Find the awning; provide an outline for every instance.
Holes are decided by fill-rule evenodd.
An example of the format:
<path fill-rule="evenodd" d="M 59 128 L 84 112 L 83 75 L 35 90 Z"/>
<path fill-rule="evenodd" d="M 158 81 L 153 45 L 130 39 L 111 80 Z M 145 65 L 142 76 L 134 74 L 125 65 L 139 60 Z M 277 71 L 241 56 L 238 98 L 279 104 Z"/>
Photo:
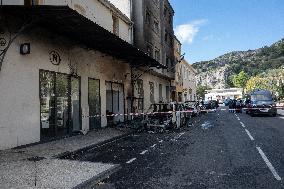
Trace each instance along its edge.
<path fill-rule="evenodd" d="M 81 15 L 77 11 L 73 10 L 67 6 L 34 6 L 30 7 L 20 6 L 1 6 L 0 11 L 5 14 L 11 16 L 21 18 L 30 18 L 35 21 L 34 25 L 43 27 L 55 33 L 68 37 L 70 40 L 75 41 L 84 45 L 88 48 L 97 50 L 123 60 L 135 67 L 140 67 L 144 66 L 160 68 L 167 68 L 166 66 L 160 63 L 132 45 L 125 41 L 121 39 L 112 33 Z"/>

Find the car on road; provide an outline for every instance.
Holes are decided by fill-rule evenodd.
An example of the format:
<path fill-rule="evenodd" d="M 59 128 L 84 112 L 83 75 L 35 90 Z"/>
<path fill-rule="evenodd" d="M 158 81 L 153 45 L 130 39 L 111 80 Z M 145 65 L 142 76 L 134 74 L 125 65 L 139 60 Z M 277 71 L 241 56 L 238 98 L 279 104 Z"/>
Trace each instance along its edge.
<path fill-rule="evenodd" d="M 251 115 L 252 116 L 259 114 L 263 114 L 270 115 L 275 117 L 277 115 L 277 111 L 276 104 L 273 100 L 273 98 L 271 92 L 267 90 L 256 90 L 249 94 L 248 93 L 248 97 L 249 99 L 246 108 L 246 113 Z"/>
<path fill-rule="evenodd" d="M 150 107 L 146 113 L 146 116 L 144 122 L 145 127 L 150 130 L 155 129 L 153 130 L 158 130 L 162 131 L 167 129 L 178 128 L 179 128 L 185 124 L 187 120 L 186 119 L 186 115 L 184 107 L 182 104 L 172 103 L 154 103 L 156 104 L 151 104 Z"/>
<path fill-rule="evenodd" d="M 187 110 L 192 111 L 191 115 L 194 116 L 196 116 L 200 114 L 201 110 L 201 109 L 198 102 L 194 101 L 185 101 L 184 106 L 185 110 Z"/>
<path fill-rule="evenodd" d="M 209 110 L 212 109 L 212 104 L 210 100 L 208 101 L 204 101 L 204 103 L 203 107 L 205 110 Z"/>

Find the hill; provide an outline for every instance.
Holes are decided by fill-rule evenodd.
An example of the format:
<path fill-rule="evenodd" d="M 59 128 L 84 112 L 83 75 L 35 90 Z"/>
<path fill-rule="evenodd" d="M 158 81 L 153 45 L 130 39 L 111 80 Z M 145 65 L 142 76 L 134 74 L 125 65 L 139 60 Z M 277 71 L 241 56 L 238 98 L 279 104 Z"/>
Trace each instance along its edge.
<path fill-rule="evenodd" d="M 274 69 L 278 69 L 284 67 L 284 38 L 270 46 L 266 46 L 255 50 L 241 51 L 236 51 L 228 53 L 218 57 L 214 60 L 198 62 L 193 64 L 193 67 L 198 71 L 197 78 L 197 85 L 207 86 L 211 88 L 223 88 L 231 86 L 231 75 L 237 74 L 241 71 L 245 71 L 249 76 L 255 76 L 264 72 Z"/>

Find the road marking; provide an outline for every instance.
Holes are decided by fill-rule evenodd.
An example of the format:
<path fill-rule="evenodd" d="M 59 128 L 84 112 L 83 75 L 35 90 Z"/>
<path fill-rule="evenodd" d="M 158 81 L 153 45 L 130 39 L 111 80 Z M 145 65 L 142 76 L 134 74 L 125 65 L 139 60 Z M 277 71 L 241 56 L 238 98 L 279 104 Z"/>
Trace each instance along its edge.
<path fill-rule="evenodd" d="M 162 143 L 163 141 L 164 140 L 160 140 L 159 143 Z"/>
<path fill-rule="evenodd" d="M 279 117 L 280 119 L 284 119 L 284 117 Z"/>
<path fill-rule="evenodd" d="M 235 115 L 237 117 L 238 117 L 236 113 Z"/>
<path fill-rule="evenodd" d="M 281 177 L 280 177 L 271 163 L 268 159 L 267 157 L 261 149 L 260 147 L 256 147 L 261 156 L 270 170 L 274 176 L 276 180 L 281 181 Z"/>
<path fill-rule="evenodd" d="M 179 139 L 181 136 L 185 134 L 185 132 L 178 134 L 175 138 L 175 139 Z"/>
<path fill-rule="evenodd" d="M 143 155 L 148 152 L 148 150 L 144 150 L 144 151 L 139 154 L 142 155 Z"/>
<path fill-rule="evenodd" d="M 158 144 L 155 144 L 150 147 L 153 148 Z"/>
<path fill-rule="evenodd" d="M 133 158 L 128 161 L 125 163 L 129 164 L 136 160 L 138 158 Z"/>
<path fill-rule="evenodd" d="M 228 109 L 221 109 L 221 111 L 226 111 Z"/>
<path fill-rule="evenodd" d="M 243 122 L 240 122 L 240 124 L 241 124 L 244 129 L 245 127 L 245 126 Z"/>
<path fill-rule="evenodd" d="M 253 142 L 254 140 L 254 139 L 250 133 L 246 128 L 245 130 L 246 132 L 249 137 Z"/>
<path fill-rule="evenodd" d="M 237 117 L 237 120 L 240 121 L 240 119 L 241 118 Z"/>

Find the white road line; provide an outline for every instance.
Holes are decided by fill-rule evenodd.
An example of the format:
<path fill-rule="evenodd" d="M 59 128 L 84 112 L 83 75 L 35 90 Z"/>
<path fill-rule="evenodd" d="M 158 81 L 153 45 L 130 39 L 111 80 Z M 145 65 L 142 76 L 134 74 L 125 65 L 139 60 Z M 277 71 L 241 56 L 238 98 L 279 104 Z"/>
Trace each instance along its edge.
<path fill-rule="evenodd" d="M 133 158 L 128 161 L 125 163 L 129 164 L 136 160 L 138 158 Z"/>
<path fill-rule="evenodd" d="M 153 148 L 158 144 L 155 144 L 150 147 Z"/>
<path fill-rule="evenodd" d="M 142 155 L 143 155 L 148 152 L 148 150 L 144 150 L 144 151 L 139 154 Z"/>
<path fill-rule="evenodd" d="M 281 178 L 278 174 L 273 166 L 270 162 L 267 157 L 261 149 L 260 147 L 256 147 L 258 151 L 262 157 L 268 167 L 272 173 L 276 180 L 281 181 Z"/>
<path fill-rule="evenodd" d="M 235 115 L 237 117 L 238 117 L 236 113 Z"/>
<path fill-rule="evenodd" d="M 163 141 L 164 140 L 160 140 L 159 143 L 162 143 Z"/>
<path fill-rule="evenodd" d="M 237 120 L 240 121 L 240 119 L 241 118 L 237 117 Z"/>
<path fill-rule="evenodd" d="M 246 132 L 249 137 L 253 142 L 254 140 L 254 139 L 250 133 L 246 128 L 245 130 Z"/>
<path fill-rule="evenodd" d="M 177 139 L 181 137 L 181 136 L 185 134 L 185 132 L 181 133 L 175 138 Z"/>
<path fill-rule="evenodd" d="M 245 127 L 245 126 L 243 122 L 240 122 L 240 124 L 241 124 L 244 129 Z"/>

